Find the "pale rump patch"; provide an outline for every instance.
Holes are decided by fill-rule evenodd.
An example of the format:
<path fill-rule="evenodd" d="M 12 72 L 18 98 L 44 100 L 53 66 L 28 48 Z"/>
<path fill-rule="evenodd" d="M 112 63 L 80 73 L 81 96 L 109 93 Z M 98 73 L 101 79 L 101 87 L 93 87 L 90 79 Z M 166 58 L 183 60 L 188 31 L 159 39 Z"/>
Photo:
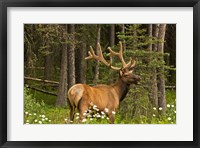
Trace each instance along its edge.
<path fill-rule="evenodd" d="M 77 85 L 72 86 L 68 92 L 68 96 L 71 104 L 76 104 L 74 105 L 78 106 L 78 103 L 81 98 L 83 94 L 84 88 L 81 84 L 77 84 Z"/>

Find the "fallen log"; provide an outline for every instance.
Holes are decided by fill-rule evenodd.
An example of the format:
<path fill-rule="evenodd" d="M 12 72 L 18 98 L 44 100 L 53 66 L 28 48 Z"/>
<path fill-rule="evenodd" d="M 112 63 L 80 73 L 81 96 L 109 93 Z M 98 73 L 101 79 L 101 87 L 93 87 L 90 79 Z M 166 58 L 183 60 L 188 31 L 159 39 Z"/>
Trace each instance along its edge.
<path fill-rule="evenodd" d="M 55 96 L 56 96 L 58 95 L 52 92 L 48 92 L 48 91 L 37 88 L 29 86 L 26 87 L 29 88 L 43 93 Z"/>
<path fill-rule="evenodd" d="M 41 82 L 50 83 L 55 84 L 59 84 L 59 82 L 50 80 L 45 80 L 37 78 L 28 77 L 24 77 L 24 79 L 29 80 L 31 80 Z"/>

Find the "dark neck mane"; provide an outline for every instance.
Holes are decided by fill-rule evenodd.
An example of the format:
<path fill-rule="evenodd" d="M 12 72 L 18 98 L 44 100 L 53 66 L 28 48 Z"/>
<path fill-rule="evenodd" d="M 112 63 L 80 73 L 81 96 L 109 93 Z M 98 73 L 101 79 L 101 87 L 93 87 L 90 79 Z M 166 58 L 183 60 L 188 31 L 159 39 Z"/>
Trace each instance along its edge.
<path fill-rule="evenodd" d="M 118 82 L 117 80 L 115 84 L 113 84 L 113 86 L 118 94 L 119 94 L 119 101 L 122 101 L 126 96 L 129 90 L 129 87 L 130 85 L 124 82 L 119 78 Z"/>

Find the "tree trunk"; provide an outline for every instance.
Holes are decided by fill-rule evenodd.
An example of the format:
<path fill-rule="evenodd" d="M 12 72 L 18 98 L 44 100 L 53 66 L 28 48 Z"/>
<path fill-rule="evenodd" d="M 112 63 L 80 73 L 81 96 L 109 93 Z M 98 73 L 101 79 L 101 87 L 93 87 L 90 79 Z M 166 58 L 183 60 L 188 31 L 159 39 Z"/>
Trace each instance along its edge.
<path fill-rule="evenodd" d="M 76 66 L 75 68 L 76 72 L 76 83 L 81 83 L 85 84 L 86 82 L 86 59 L 85 61 L 86 53 L 86 45 L 87 44 L 83 43 L 81 44 L 81 48 L 76 50 L 76 64 L 75 62 Z"/>
<path fill-rule="evenodd" d="M 154 26 L 153 24 L 153 36 L 157 38 L 158 38 L 159 26 L 159 24 L 155 24 Z M 152 45 L 153 51 L 157 51 L 157 43 L 155 43 Z"/>
<path fill-rule="evenodd" d="M 56 104 L 54 105 L 59 106 L 64 106 L 66 105 L 67 91 L 67 62 L 68 64 L 67 59 L 68 59 L 67 55 L 68 57 L 67 52 L 67 45 L 64 45 L 66 46 L 62 48 L 61 66 L 59 67 L 61 67 L 60 70 L 60 81 L 59 86 L 58 93 L 56 101 Z M 66 33 L 67 31 L 67 24 L 66 26 Z"/>
<path fill-rule="evenodd" d="M 50 80 L 51 72 L 51 54 L 49 54 L 50 50 L 49 49 L 45 50 L 47 51 L 47 55 L 45 57 L 45 63 L 44 76 L 45 81 L 46 80 Z"/>
<path fill-rule="evenodd" d="M 34 65 L 32 57 L 33 59 L 33 52 L 34 46 L 35 45 L 31 44 L 31 40 L 29 38 L 28 40 L 28 35 L 26 34 L 29 34 L 33 35 L 34 33 L 33 25 L 25 25 L 24 27 L 26 33 L 24 35 L 26 44 L 23 46 L 27 49 L 26 50 L 25 49 L 26 53 L 24 58 L 26 58 L 25 62 L 26 68 L 25 72 L 25 76 L 31 76 L 33 70 L 30 68 L 28 67 L 33 67 Z M 26 30 L 30 27 L 31 27 L 30 32 L 31 33 L 28 33 L 28 30 Z"/>
<path fill-rule="evenodd" d="M 30 67 L 32 66 L 31 62 L 32 64 L 31 60 L 32 58 L 31 53 L 31 49 L 29 49 L 31 48 L 27 49 L 26 56 L 26 74 L 24 75 L 29 76 L 31 75 L 31 68 Z"/>
<path fill-rule="evenodd" d="M 93 82 L 96 83 L 98 82 L 99 78 L 99 61 L 96 61 L 96 65 L 94 69 L 94 77 Z M 101 29 L 100 25 L 98 26 L 97 35 L 97 42 L 95 50 L 96 55 L 99 55 L 98 50 L 97 51 L 98 47 L 97 44 L 100 43 Z"/>
<path fill-rule="evenodd" d="M 136 50 L 137 48 L 137 25 L 134 25 L 134 29 L 132 34 L 134 38 L 133 39 L 133 50 Z"/>
<path fill-rule="evenodd" d="M 110 29 L 110 47 L 114 46 L 115 44 L 115 25 L 113 24 L 111 24 Z"/>
<path fill-rule="evenodd" d="M 165 90 L 165 81 L 164 70 L 164 66 L 161 67 L 157 69 L 158 73 L 157 79 L 158 81 L 158 94 L 159 92 L 158 97 L 158 103 L 159 107 L 162 107 L 163 113 L 164 113 L 166 109 L 166 105 Z M 158 38 L 160 41 L 157 46 L 158 53 L 159 52 L 160 52 L 164 54 L 164 42 L 165 38 L 166 24 L 160 24 L 159 29 Z M 160 57 L 159 61 L 160 60 L 164 60 L 164 57 Z"/>
<path fill-rule="evenodd" d="M 125 40 L 121 41 L 123 42 L 123 49 L 125 52 L 126 48 L 126 45 Z M 125 34 L 125 26 L 126 25 L 122 24 L 122 33 Z"/>
<path fill-rule="evenodd" d="M 152 24 L 149 24 L 148 27 L 148 36 L 150 37 L 150 41 L 151 41 L 153 29 Z M 152 51 L 152 44 L 151 42 L 148 46 L 148 50 L 151 51 Z"/>
<path fill-rule="evenodd" d="M 74 35 L 75 29 L 75 25 L 73 24 L 69 24 L 68 26 L 68 30 L 70 37 L 69 41 L 70 43 L 69 42 L 68 55 L 68 89 L 75 84 L 75 52 L 74 39 L 75 39 Z"/>
<path fill-rule="evenodd" d="M 168 25 L 167 26 L 167 27 L 165 35 L 165 42 L 164 46 L 165 52 L 170 53 L 170 55 L 166 57 L 168 58 L 167 65 L 174 65 L 172 66 L 176 67 L 176 24 L 170 24 Z M 176 83 L 176 72 L 175 70 L 171 70 L 170 69 L 169 74 L 167 77 L 167 81 L 169 85 L 175 85 Z"/>
<path fill-rule="evenodd" d="M 153 69 L 150 69 L 151 74 L 150 78 L 149 87 L 149 95 L 148 93 L 150 103 L 155 107 L 158 107 L 158 99 L 157 92 L 158 94 L 157 87 L 157 72 L 155 67 L 151 68 Z M 151 24 L 149 24 L 148 29 L 148 34 L 151 39 L 152 36 L 157 37 L 157 33 L 156 33 L 154 29 L 153 31 L 153 25 Z M 155 50 L 154 51 L 156 50 L 152 48 L 152 44 L 150 43 L 148 46 L 148 50 L 151 51 Z M 151 62 L 151 61 L 152 60 L 148 61 Z"/>

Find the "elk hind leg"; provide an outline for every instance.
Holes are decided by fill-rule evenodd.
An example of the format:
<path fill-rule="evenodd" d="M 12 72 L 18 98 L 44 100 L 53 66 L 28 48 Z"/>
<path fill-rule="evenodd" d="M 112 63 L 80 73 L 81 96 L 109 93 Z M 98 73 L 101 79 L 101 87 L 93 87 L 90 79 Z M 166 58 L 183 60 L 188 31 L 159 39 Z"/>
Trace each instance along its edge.
<path fill-rule="evenodd" d="M 84 101 L 83 98 L 81 98 L 78 104 L 79 116 L 79 123 L 83 122 L 85 120 L 82 120 L 86 118 L 86 117 L 84 113 L 86 113 L 89 108 L 89 103 Z"/>
<path fill-rule="evenodd" d="M 74 118 L 75 110 L 75 106 L 70 103 L 69 99 L 67 99 L 69 110 L 70 108 L 70 122 L 73 122 Z"/>
<path fill-rule="evenodd" d="M 70 110 L 70 122 L 72 122 L 74 120 L 75 108 L 76 107 L 72 107 Z"/>

